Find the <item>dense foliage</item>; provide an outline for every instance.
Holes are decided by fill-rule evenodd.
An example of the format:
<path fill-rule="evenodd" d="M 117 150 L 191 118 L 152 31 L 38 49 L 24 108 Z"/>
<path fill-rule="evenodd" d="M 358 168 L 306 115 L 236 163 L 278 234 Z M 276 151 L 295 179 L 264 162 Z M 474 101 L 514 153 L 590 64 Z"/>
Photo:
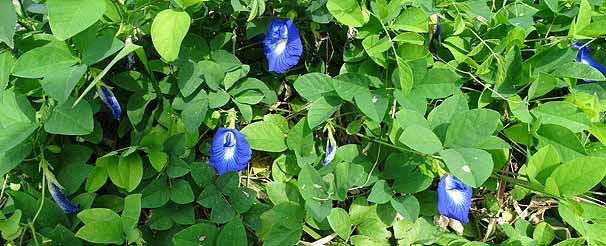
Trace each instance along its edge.
<path fill-rule="evenodd" d="M 606 80 L 604 76 L 606 9 L 601 0 L 439 0 L 0 0 L 0 232 L 5 245 L 311 245 L 606 245 L 606 123 Z"/>

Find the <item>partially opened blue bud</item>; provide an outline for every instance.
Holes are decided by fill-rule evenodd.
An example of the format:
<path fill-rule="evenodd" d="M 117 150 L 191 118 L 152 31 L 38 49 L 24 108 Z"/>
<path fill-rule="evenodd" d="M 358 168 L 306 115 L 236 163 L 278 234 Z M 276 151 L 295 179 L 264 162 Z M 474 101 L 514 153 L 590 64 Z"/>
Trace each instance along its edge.
<path fill-rule="evenodd" d="M 437 15 L 437 23 L 433 33 L 430 39 L 429 48 L 430 52 L 435 55 L 437 55 L 437 48 L 439 46 L 435 43 L 439 43 L 440 42 L 441 26 L 441 19 L 439 15 Z"/>
<path fill-rule="evenodd" d="M 574 41 L 572 45 L 573 48 L 576 48 L 580 50 L 577 53 L 576 60 L 584 64 L 589 65 L 595 68 L 601 72 L 602 74 L 606 74 L 606 68 L 592 57 L 590 53 L 590 49 L 589 45 L 585 45 L 584 43 L 578 41 Z M 588 80 L 582 79 L 586 82 L 593 82 L 590 80 Z"/>
<path fill-rule="evenodd" d="M 276 18 L 271 21 L 263 43 L 264 43 L 265 54 L 268 62 L 269 71 L 274 71 L 278 73 L 283 73 L 297 64 L 303 50 L 298 28 L 295 25 L 289 18 Z"/>
<path fill-rule="evenodd" d="M 438 192 L 438 209 L 440 214 L 450 218 L 455 219 L 463 223 L 469 223 L 468 214 L 471 206 L 472 188 L 464 183 L 454 176 L 446 174 L 442 178 L 438 185 L 437 194 Z"/>
<path fill-rule="evenodd" d="M 246 139 L 246 136 L 234 128 L 219 128 L 215 134 L 209 149 L 210 155 L 209 164 L 215 168 L 219 176 L 226 172 L 231 171 L 239 171 L 245 169 L 252 156 L 252 151 Z"/>
<path fill-rule="evenodd" d="M 132 69 L 134 67 L 135 63 L 135 61 L 134 52 L 132 52 L 127 55 L 127 59 L 126 68 L 128 69 Z"/>
<path fill-rule="evenodd" d="M 62 187 L 55 181 L 49 181 L 48 184 L 50 193 L 53 199 L 65 213 L 73 213 L 79 210 L 80 208 L 81 207 L 77 204 L 72 203 L 65 195 Z"/>
<path fill-rule="evenodd" d="M 112 92 L 104 86 L 100 87 L 101 92 L 100 96 L 105 105 L 109 108 L 112 114 L 113 118 L 117 120 L 120 118 L 122 111 L 120 105 Z"/>
<path fill-rule="evenodd" d="M 325 157 L 322 162 L 322 165 L 326 165 L 330 163 L 334 158 L 336 153 L 337 147 L 336 141 L 332 135 L 329 135 L 326 146 L 325 153 Z"/>

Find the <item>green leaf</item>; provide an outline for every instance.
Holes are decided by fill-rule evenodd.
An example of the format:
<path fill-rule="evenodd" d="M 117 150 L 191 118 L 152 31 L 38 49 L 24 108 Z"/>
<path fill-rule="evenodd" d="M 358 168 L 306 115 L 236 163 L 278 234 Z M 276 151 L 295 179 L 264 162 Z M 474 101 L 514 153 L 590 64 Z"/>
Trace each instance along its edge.
<path fill-rule="evenodd" d="M 299 174 L 298 185 L 299 190 L 301 195 L 305 200 L 320 199 L 324 199 L 328 197 L 327 191 L 328 185 L 324 181 L 316 169 L 309 164 L 301 165 L 301 170 Z"/>
<path fill-rule="evenodd" d="M 196 90 L 204 81 L 203 73 L 201 64 L 190 59 L 191 60 L 184 61 L 178 64 L 179 68 L 178 75 L 178 86 L 181 93 L 185 98 L 189 96 L 196 91 Z"/>
<path fill-rule="evenodd" d="M 551 145 L 559 152 L 562 161 L 567 161 L 586 155 L 586 151 L 583 145 L 580 141 L 575 134 L 568 129 L 564 127 L 556 125 L 543 125 L 538 129 L 537 133 L 540 145 L 538 146 Z"/>
<path fill-rule="evenodd" d="M 367 199 L 371 202 L 379 204 L 383 204 L 388 202 L 392 199 L 392 195 L 393 191 L 392 191 L 390 186 L 383 180 L 378 180 L 374 185 Z"/>
<path fill-rule="evenodd" d="M 92 193 L 96 192 L 99 189 L 106 183 L 108 176 L 108 174 L 105 167 L 101 167 L 97 166 L 91 170 L 86 179 L 85 188 L 87 192 Z"/>
<path fill-rule="evenodd" d="M 152 150 L 148 153 L 148 158 L 152 166 L 156 171 L 161 172 L 168 162 L 168 156 L 165 152 Z"/>
<path fill-rule="evenodd" d="M 177 179 L 179 180 L 174 181 L 171 188 L 170 195 L 170 199 L 173 201 L 178 204 L 187 204 L 193 202 L 195 198 L 194 195 L 193 191 L 190 185 L 186 180 L 182 179 Z"/>
<path fill-rule="evenodd" d="M 121 218 L 116 213 L 109 209 L 105 208 L 96 208 L 92 209 L 88 209 L 84 210 L 77 215 L 79 219 L 83 221 L 85 225 L 78 230 L 75 236 L 93 243 L 106 243 L 121 244 L 124 240 L 122 224 Z M 104 228 L 101 231 L 100 228 Z"/>
<path fill-rule="evenodd" d="M 203 90 L 199 93 L 204 95 L 201 99 L 197 99 L 187 104 L 186 108 L 182 111 L 181 115 L 184 124 L 187 131 L 191 133 L 198 132 L 198 129 L 204 120 L 208 111 L 208 100 L 205 95 L 206 95 Z"/>
<path fill-rule="evenodd" d="M 93 221 L 86 224 L 77 231 L 76 236 L 77 237 L 92 243 L 109 244 L 122 244 L 125 238 L 124 238 L 120 220 L 119 219 L 115 219 L 110 221 Z"/>
<path fill-rule="evenodd" d="M 543 104 L 533 109 L 531 112 L 535 117 L 540 118 L 542 124 L 553 124 L 562 126 L 567 128 L 576 133 L 588 129 L 591 125 L 591 121 L 583 111 L 575 106 L 574 104 L 562 101 L 551 101 Z"/>
<path fill-rule="evenodd" d="M 408 31 L 419 33 L 423 33 L 428 32 L 428 17 L 422 9 L 414 7 L 408 7 L 395 19 L 394 26 L 396 28 L 399 30 Z"/>
<path fill-rule="evenodd" d="M 15 59 L 11 52 L 7 51 L 3 51 L 5 52 L 0 52 L 0 102 L 2 101 L 4 92 L 9 83 L 9 77 L 10 75 L 16 60 Z"/>
<path fill-rule="evenodd" d="M 386 51 L 392 47 L 392 43 L 388 35 L 382 38 L 378 35 L 370 35 L 365 38 L 362 42 L 364 48 L 369 57 L 379 65 L 385 67 L 387 64 L 386 58 L 387 58 L 385 51 Z"/>
<path fill-rule="evenodd" d="M 353 164 L 345 162 L 337 164 L 335 171 L 335 199 L 342 201 L 346 199 L 349 189 L 355 185 L 366 185 L 367 174 L 364 170 L 363 166 L 357 164 Z"/>
<path fill-rule="evenodd" d="M 15 76 L 27 78 L 39 78 L 63 69 L 77 63 L 76 59 L 65 45 L 61 44 L 62 45 L 48 45 L 32 49 L 21 55 L 16 62 L 13 68 L 13 75 Z"/>
<path fill-rule="evenodd" d="M 294 151 L 298 164 L 310 164 L 316 161 L 317 157 L 313 132 L 310 128 L 307 122 L 307 118 L 303 118 L 289 131 L 287 137 L 286 142 L 289 149 Z"/>
<path fill-rule="evenodd" d="M 324 74 L 318 73 L 308 73 L 298 77 L 294 83 L 294 87 L 297 92 L 304 98 L 309 101 L 313 101 L 321 97 L 325 93 L 333 91 L 333 79 Z"/>
<path fill-rule="evenodd" d="M 337 94 L 343 99 L 348 101 L 352 101 L 355 96 L 361 93 L 368 93 L 368 88 L 371 82 L 367 75 L 355 73 L 342 73 L 334 78 L 333 86 Z"/>
<path fill-rule="evenodd" d="M 591 21 L 592 11 L 592 7 L 588 1 L 589 0 L 581 0 L 580 7 L 577 18 L 576 17 L 576 22 L 575 26 L 576 30 L 581 30 L 587 26 Z"/>
<path fill-rule="evenodd" d="M 121 216 L 123 231 L 126 232 L 130 231 L 132 229 L 136 228 L 139 220 L 141 209 L 141 200 L 142 194 L 133 194 L 128 196 L 124 200 L 124 209 L 122 212 Z"/>
<path fill-rule="evenodd" d="M 106 6 L 105 1 L 101 0 L 48 0 L 46 4 L 48 8 L 48 16 L 51 30 L 56 37 L 61 40 L 67 39 L 81 32 L 98 21 L 102 17 L 105 12 Z"/>
<path fill-rule="evenodd" d="M 391 199 L 391 204 L 394 209 L 403 217 L 408 221 L 413 222 L 418 218 L 420 210 L 420 206 L 419 202 L 415 196 L 409 195 L 405 195 L 407 196 L 402 196 Z"/>
<path fill-rule="evenodd" d="M 560 156 L 558 152 L 554 147 L 550 145 L 546 145 L 531 156 L 526 166 L 527 166 L 526 172 L 531 183 L 537 185 L 544 185 L 548 177 L 550 177 L 553 171 L 559 166 L 561 161 Z"/>
<path fill-rule="evenodd" d="M 458 91 L 461 84 L 460 79 L 461 77 L 454 72 L 448 69 L 442 68 L 434 68 L 427 70 L 424 77 L 421 81 L 421 83 L 415 83 L 413 90 L 416 90 L 427 98 L 432 99 L 437 99 L 447 97 L 453 94 Z"/>
<path fill-rule="evenodd" d="M 0 40 L 6 44 L 11 48 L 15 47 L 14 46 L 14 40 L 13 38 L 16 28 L 15 29 L 17 22 L 15 10 L 12 1 L 4 0 L 0 2 Z"/>
<path fill-rule="evenodd" d="M 216 181 L 215 183 L 218 188 L 223 194 L 228 196 L 235 192 L 239 186 L 240 182 L 240 177 L 237 172 L 232 171 L 219 176 Z"/>
<path fill-rule="evenodd" d="M 563 64 L 556 69 L 551 72 L 551 74 L 557 77 L 561 77 L 570 78 L 590 80 L 597 81 L 602 81 L 606 80 L 604 76 L 600 71 L 593 67 L 579 62 L 570 62 Z"/>
<path fill-rule="evenodd" d="M 261 238 L 264 242 L 264 246 L 273 246 L 296 245 L 302 236 L 303 228 L 303 223 L 305 216 L 305 210 L 296 203 L 289 202 L 287 203 L 280 203 L 275 205 L 271 210 L 267 211 L 260 216 L 261 221 L 262 221 Z"/>
<path fill-rule="evenodd" d="M 64 188 L 65 195 L 70 195 L 78 191 L 80 187 L 93 168 L 93 166 L 85 164 L 84 162 L 76 161 L 66 161 L 63 166 L 61 170 L 57 174 L 57 178 L 61 184 Z"/>
<path fill-rule="evenodd" d="M 400 82 L 400 86 L 404 95 L 408 95 L 411 91 L 414 85 L 414 82 L 413 71 L 409 64 L 405 60 L 398 56 L 396 56 L 396 60 L 398 68 L 398 77 Z"/>
<path fill-rule="evenodd" d="M 76 85 L 85 73 L 87 69 L 86 65 L 80 64 L 82 65 L 78 65 L 61 69 L 52 73 L 47 74 L 44 78 L 42 82 L 42 86 L 48 95 L 56 99 L 60 102 L 64 102 L 68 99 Z"/>
<path fill-rule="evenodd" d="M 329 12 L 340 22 L 346 25 L 354 27 L 361 27 L 368 21 L 368 17 L 364 17 L 357 0 L 328 0 L 326 6 Z"/>
<path fill-rule="evenodd" d="M 173 245 L 188 246 L 199 246 L 202 242 L 206 245 L 215 245 L 215 241 L 218 234 L 218 228 L 213 224 L 201 223 L 199 224 L 193 225 L 178 232 L 173 236 L 172 241 Z"/>
<path fill-rule="evenodd" d="M 70 98 L 62 104 L 54 108 L 49 118 L 44 125 L 45 131 L 52 134 L 71 135 L 87 135 L 93 132 L 93 115 L 91 107 L 87 101 L 84 101 L 72 107 L 74 100 Z"/>
<path fill-rule="evenodd" d="M 228 199 L 233 208 L 240 214 L 247 212 L 253 205 L 256 199 L 257 193 L 253 189 L 245 187 L 239 187 L 237 190 L 231 193 Z"/>
<path fill-rule="evenodd" d="M 118 169 L 120 173 L 121 179 L 123 182 L 123 188 L 129 192 L 135 190 L 141 181 L 143 176 L 143 163 L 141 158 L 138 153 L 134 153 L 127 156 L 120 156 L 118 164 Z"/>
<path fill-rule="evenodd" d="M 383 121 L 383 119 L 387 111 L 389 104 L 387 96 L 385 90 L 377 90 L 370 92 L 367 90 L 362 92 L 355 95 L 355 103 L 362 112 L 374 121 L 379 122 Z"/>
<path fill-rule="evenodd" d="M 170 160 L 167 168 L 166 173 L 170 178 L 176 178 L 181 177 L 185 175 L 191 171 L 191 168 L 188 163 L 181 159 L 173 156 Z M 201 163 L 193 163 L 193 165 L 201 165 Z"/>
<path fill-rule="evenodd" d="M 491 175 L 493 168 L 493 161 L 491 156 L 488 152 L 479 149 L 465 148 L 461 148 L 459 149 L 448 149 L 440 151 L 440 155 L 443 159 L 451 174 L 452 174 L 468 185 L 476 188 L 483 184 Z"/>
<path fill-rule="evenodd" d="M 200 61 L 197 66 L 201 66 L 202 73 L 204 77 L 204 80 L 210 89 L 214 90 L 218 90 L 219 86 L 223 81 L 225 76 L 224 67 L 220 64 L 216 62 L 212 61 Z"/>
<path fill-rule="evenodd" d="M 12 90 L 4 91 L 4 95 L 0 102 L 0 123 L 0 153 L 9 151 L 27 139 L 37 128 L 37 124 L 35 118 L 35 111 L 25 96 L 16 93 Z"/>
<path fill-rule="evenodd" d="M 191 170 L 191 175 L 195 183 L 200 187 L 205 187 L 212 182 L 213 182 L 216 175 L 215 169 L 207 163 L 201 163 L 195 162 L 190 166 Z"/>
<path fill-rule="evenodd" d="M 578 34 L 590 37 L 596 37 L 606 35 L 606 29 L 603 28 L 606 23 L 606 21 L 602 20 L 598 20 L 600 21 L 595 21 L 593 22 L 581 29 L 577 27 L 578 33 Z"/>
<path fill-rule="evenodd" d="M 264 121 L 259 121 L 246 126 L 240 131 L 245 135 L 247 140 L 249 144 L 252 149 L 270 152 L 281 152 L 287 149 L 285 138 L 284 134 L 278 126 L 270 122 Z"/>
<path fill-rule="evenodd" d="M 90 44 L 87 47 L 82 56 L 82 62 L 90 66 L 110 56 L 124 47 L 124 43 L 112 35 L 105 34 L 98 37 Z"/>
<path fill-rule="evenodd" d="M 554 195 L 570 196 L 571 195 L 580 195 L 590 190 L 602 180 L 606 174 L 606 168 L 603 167 L 606 165 L 606 158 L 584 156 L 586 157 L 581 157 L 565 162 L 556 168 L 552 174 L 548 179 L 546 187 L 546 191 L 550 192 L 557 188 L 558 193 Z"/>
<path fill-rule="evenodd" d="M 231 99 L 229 94 L 222 90 L 217 90 L 216 92 L 214 91 L 209 91 L 208 95 L 209 107 L 213 109 L 221 107 L 228 103 Z"/>
<path fill-rule="evenodd" d="M 201 2 L 201 0 L 175 0 L 175 4 L 176 2 L 180 7 L 184 9 L 197 4 Z"/>
<path fill-rule="evenodd" d="M 500 119 L 500 114 L 495 111 L 487 109 L 475 109 L 467 111 L 459 112 L 454 115 L 450 121 L 445 137 L 444 146 L 451 147 L 474 147 L 485 140 L 492 135 L 494 131 L 495 131 Z"/>
<path fill-rule="evenodd" d="M 290 202 L 299 203 L 300 198 L 298 190 L 296 185 L 291 182 L 282 182 L 274 181 L 269 183 L 268 183 L 266 187 L 268 196 L 272 203 L 277 204 Z"/>
<path fill-rule="evenodd" d="M 155 48 L 161 56 L 164 59 L 168 61 L 174 61 L 178 56 L 182 40 L 183 40 L 189 29 L 190 23 L 190 16 L 185 11 L 174 9 L 165 9 L 156 15 L 151 26 L 151 31 L 152 41 Z"/>
<path fill-rule="evenodd" d="M 405 128 L 404 132 L 400 136 L 399 140 L 407 146 L 414 150 L 430 155 L 442 150 L 443 149 L 442 144 L 439 138 L 430 130 L 424 127 L 417 125 L 412 125 L 412 126 Z"/>
<path fill-rule="evenodd" d="M 142 194 L 142 208 L 158 208 L 163 206 L 169 201 L 170 197 L 170 192 L 169 187 L 166 181 L 166 178 L 162 178 L 151 181 L 141 192 Z M 111 172 L 110 175 L 111 178 Z"/>
<path fill-rule="evenodd" d="M 557 78 L 549 74 L 542 72 L 540 72 L 536 80 L 532 82 L 529 88 L 528 93 L 528 98 L 529 100 L 537 98 L 542 96 L 546 94 L 557 87 L 558 82 Z"/>
<path fill-rule="evenodd" d="M 127 42 L 123 49 L 113 58 L 110 62 L 95 78 L 85 89 L 74 103 L 74 106 L 79 103 L 82 98 L 87 95 L 88 92 L 94 88 L 97 84 L 109 71 L 119 60 L 125 57 L 129 54 L 142 47 L 137 45 Z"/>
<path fill-rule="evenodd" d="M 510 109 L 514 116 L 520 120 L 522 122 L 526 123 L 530 123 L 533 119 L 528 109 L 529 104 L 526 100 L 522 100 L 520 96 L 519 95 L 515 95 L 515 96 L 509 98 L 508 105 Z"/>
<path fill-rule="evenodd" d="M 310 129 L 313 129 L 323 123 L 330 118 L 335 111 L 339 108 L 342 102 L 338 98 L 330 95 L 325 97 L 320 97 L 312 102 L 307 115 L 307 118 Z"/>
<path fill-rule="evenodd" d="M 533 234 L 533 239 L 539 243 L 539 245 L 549 245 L 553 240 L 555 236 L 554 230 L 552 229 L 551 225 L 545 222 L 540 222 L 535 228 Z"/>
<path fill-rule="evenodd" d="M 245 104 L 254 105 L 260 103 L 263 98 L 264 97 L 262 93 L 258 91 L 254 90 L 248 90 L 239 94 L 234 98 L 237 102 Z"/>
<path fill-rule="evenodd" d="M 217 238 L 217 245 L 236 246 L 244 246 L 248 245 L 247 240 L 247 234 L 244 226 L 242 222 L 238 217 L 234 217 L 230 222 L 223 226 Z"/>
<path fill-rule="evenodd" d="M 338 207 L 336 208 L 332 208 L 328 217 L 328 221 L 331 227 L 337 234 L 337 235 L 343 239 L 348 239 L 352 232 L 352 228 L 353 224 L 351 223 L 349 215 L 343 208 Z"/>

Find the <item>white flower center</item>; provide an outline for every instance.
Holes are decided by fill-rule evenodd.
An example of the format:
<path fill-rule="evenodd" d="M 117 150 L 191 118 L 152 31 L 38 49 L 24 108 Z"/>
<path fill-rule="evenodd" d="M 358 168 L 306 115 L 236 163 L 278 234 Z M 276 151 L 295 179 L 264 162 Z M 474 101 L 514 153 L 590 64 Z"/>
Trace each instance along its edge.
<path fill-rule="evenodd" d="M 235 135 L 231 132 L 226 132 L 224 138 L 224 143 L 225 153 L 224 158 L 225 160 L 229 160 L 233 159 L 234 153 L 235 153 L 236 141 Z"/>
<path fill-rule="evenodd" d="M 286 47 L 287 41 L 287 39 L 283 39 L 279 41 L 278 42 L 278 43 L 274 52 L 277 54 L 282 54 L 284 51 Z"/>
<path fill-rule="evenodd" d="M 452 188 L 451 180 L 452 180 L 449 176 L 446 180 L 445 184 L 446 188 L 446 191 L 449 197 L 457 204 L 461 204 L 464 200 L 464 194 L 463 192 Z"/>

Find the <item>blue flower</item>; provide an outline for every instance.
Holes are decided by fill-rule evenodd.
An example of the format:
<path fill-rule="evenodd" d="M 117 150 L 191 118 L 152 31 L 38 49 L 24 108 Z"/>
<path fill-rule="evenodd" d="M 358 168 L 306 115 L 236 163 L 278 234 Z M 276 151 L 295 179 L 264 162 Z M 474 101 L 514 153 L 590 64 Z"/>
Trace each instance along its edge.
<path fill-rule="evenodd" d="M 431 37 L 429 45 L 429 49 L 432 54 L 437 55 L 437 47 L 435 43 L 437 43 L 440 41 L 441 27 L 441 19 L 439 15 L 437 15 L 437 23 L 434 31 Z"/>
<path fill-rule="evenodd" d="M 209 149 L 210 155 L 209 164 L 216 169 L 218 175 L 221 175 L 226 172 L 231 171 L 239 171 L 245 168 L 252 156 L 252 152 L 244 134 L 240 133 L 236 128 L 219 128 L 215 134 Z"/>
<path fill-rule="evenodd" d="M 120 105 L 112 92 L 104 86 L 100 86 L 101 91 L 101 95 L 100 96 L 102 100 L 110 110 L 114 119 L 118 120 L 120 117 L 122 112 L 121 109 Z"/>
<path fill-rule="evenodd" d="M 271 21 L 263 43 L 264 43 L 265 54 L 268 61 L 269 71 L 274 71 L 278 73 L 283 73 L 287 70 L 296 65 L 302 53 L 303 49 L 298 29 L 290 19 L 286 18 L 276 18 Z"/>
<path fill-rule="evenodd" d="M 79 210 L 80 206 L 77 204 L 72 203 L 65 195 L 62 187 L 55 181 L 50 181 L 49 183 L 49 187 L 50 193 L 54 201 L 62 208 L 65 213 L 73 213 Z"/>
<path fill-rule="evenodd" d="M 584 43 L 578 41 L 574 41 L 572 47 L 575 48 L 579 49 L 576 58 L 577 61 L 587 65 L 589 65 L 595 68 L 601 72 L 602 74 L 606 74 L 606 68 L 601 64 L 598 61 L 594 60 L 590 53 L 590 49 L 589 45 L 585 45 Z M 588 80 L 582 79 L 586 82 L 590 82 L 592 81 Z"/>
<path fill-rule="evenodd" d="M 468 216 L 471 204 L 472 188 L 464 183 L 454 176 L 446 174 L 442 178 L 438 185 L 437 194 L 438 192 L 438 209 L 440 214 L 450 218 L 455 219 L 466 224 L 469 221 Z"/>
<path fill-rule="evenodd" d="M 332 135 L 329 135 L 325 151 L 325 157 L 322 162 L 322 165 L 326 165 L 330 163 L 334 158 L 336 153 L 337 145 L 335 140 L 333 136 L 332 138 Z"/>

